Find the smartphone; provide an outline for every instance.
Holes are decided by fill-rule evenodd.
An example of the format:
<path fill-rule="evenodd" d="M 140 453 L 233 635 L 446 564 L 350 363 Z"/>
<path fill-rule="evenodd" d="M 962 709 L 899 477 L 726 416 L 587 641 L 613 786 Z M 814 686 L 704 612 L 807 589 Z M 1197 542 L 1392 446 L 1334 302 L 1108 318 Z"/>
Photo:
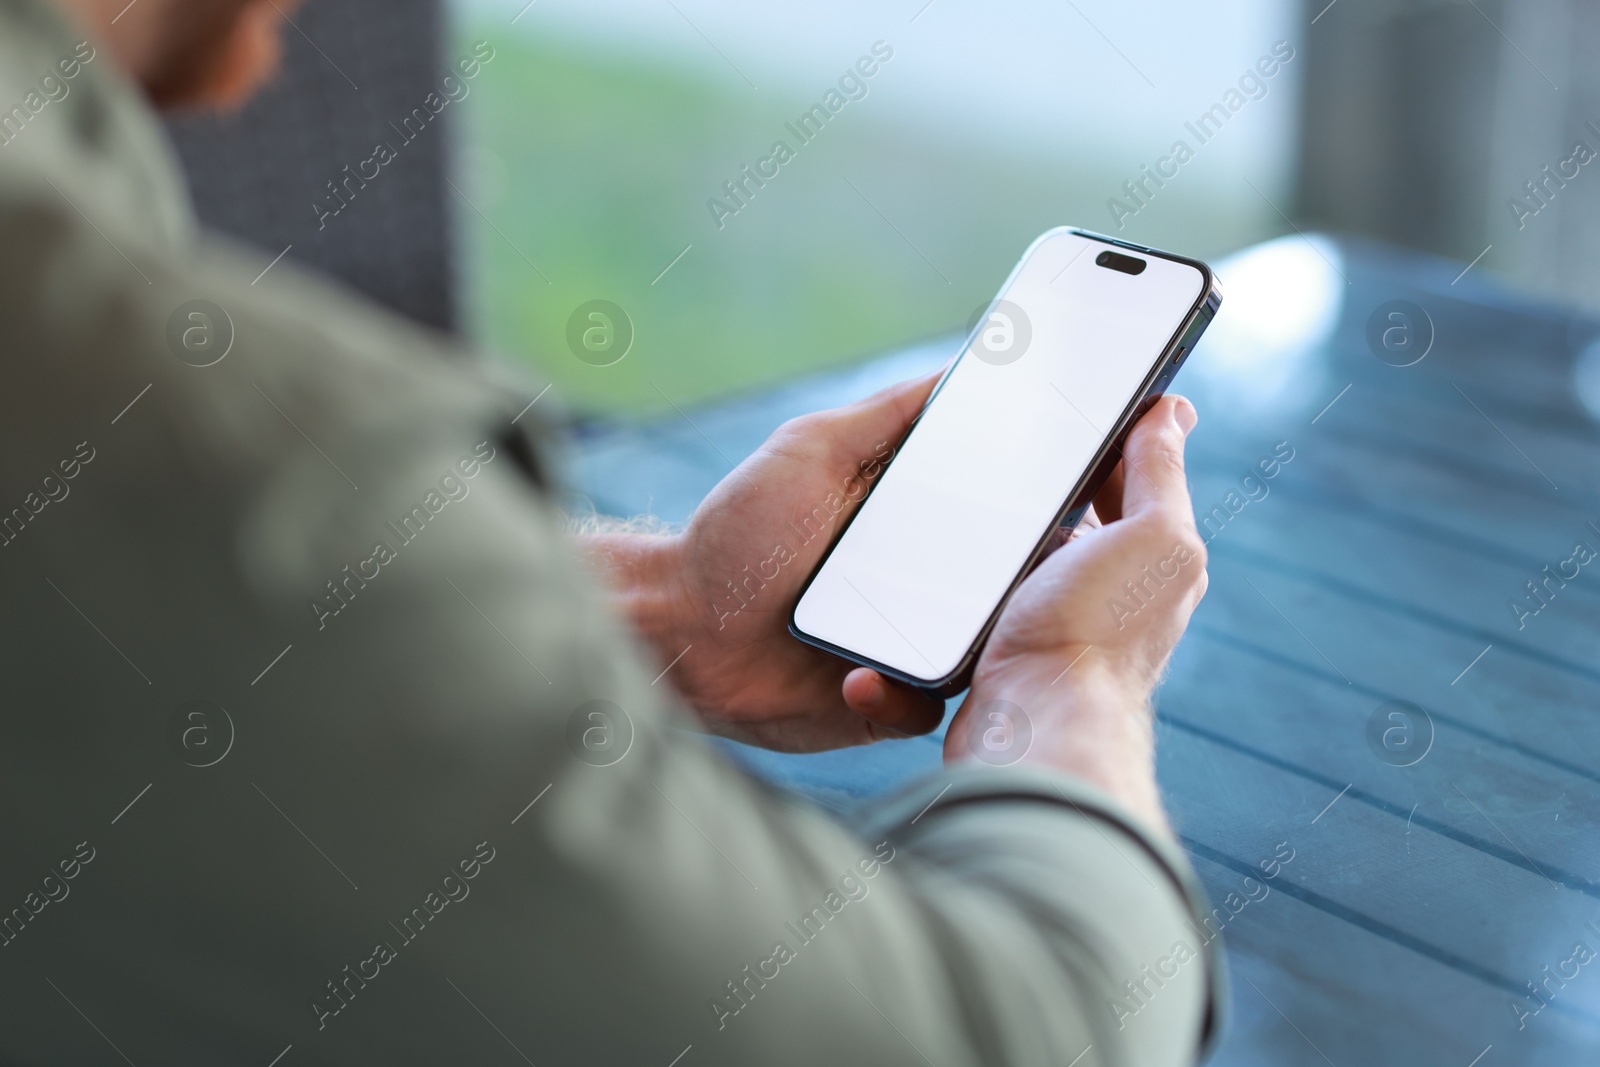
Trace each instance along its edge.
<path fill-rule="evenodd" d="M 966 688 L 984 643 L 1012 592 L 1042 558 L 1057 528 L 1074 525 L 1120 459 L 1125 434 L 1166 388 L 1221 305 L 1221 290 L 1205 263 L 1064 226 L 1047 232 L 1030 245 L 993 302 L 978 312 L 958 356 L 947 369 L 905 438 L 803 588 L 790 616 L 789 631 L 801 640 L 914 687 L 949 696 Z"/>

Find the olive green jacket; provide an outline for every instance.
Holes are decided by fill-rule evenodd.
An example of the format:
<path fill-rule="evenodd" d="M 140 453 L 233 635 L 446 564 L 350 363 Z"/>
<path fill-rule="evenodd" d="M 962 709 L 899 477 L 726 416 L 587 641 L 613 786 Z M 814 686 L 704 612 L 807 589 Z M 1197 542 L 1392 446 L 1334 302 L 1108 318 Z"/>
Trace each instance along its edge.
<path fill-rule="evenodd" d="M 478 362 L 441 358 L 449 344 L 283 261 L 256 282 L 269 257 L 199 235 L 159 125 L 103 47 L 84 42 L 45 0 L 0 0 L 0 684 L 0 1062 L 8 1064 L 575 1064 L 1168 1065 L 1194 1062 L 1214 1024 L 1218 959 L 1188 867 L 1174 845 L 1074 778 L 987 768 L 949 770 L 879 803 L 849 826 L 743 775 L 702 738 L 575 560 L 550 491 L 545 434 L 519 413 L 537 390 Z"/>

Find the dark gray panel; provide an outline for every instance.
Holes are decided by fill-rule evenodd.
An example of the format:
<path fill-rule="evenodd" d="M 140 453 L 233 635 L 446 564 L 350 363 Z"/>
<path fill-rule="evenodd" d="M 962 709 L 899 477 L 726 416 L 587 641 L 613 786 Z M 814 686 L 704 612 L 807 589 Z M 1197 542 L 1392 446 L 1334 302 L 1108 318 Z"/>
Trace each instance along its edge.
<path fill-rule="evenodd" d="M 202 220 L 209 226 L 262 247 L 265 263 L 292 244 L 289 257 L 334 275 L 377 300 L 423 323 L 449 330 L 456 326 L 455 272 L 446 171 L 453 114 L 448 106 L 408 141 L 403 121 L 442 85 L 445 30 L 440 0 L 315 0 L 291 15 L 294 26 L 286 26 L 284 67 L 275 82 L 236 115 L 184 115 L 169 122 Z M 316 205 L 337 206 L 327 187 L 370 158 L 379 141 L 392 146 L 397 156 L 363 187 L 351 182 L 355 195 L 338 215 L 320 219 Z"/>

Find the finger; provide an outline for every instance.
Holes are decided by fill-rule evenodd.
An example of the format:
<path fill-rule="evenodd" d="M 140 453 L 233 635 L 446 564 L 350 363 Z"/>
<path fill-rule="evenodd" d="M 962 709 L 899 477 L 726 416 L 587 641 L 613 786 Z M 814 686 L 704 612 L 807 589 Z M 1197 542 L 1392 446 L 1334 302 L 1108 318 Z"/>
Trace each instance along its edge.
<path fill-rule="evenodd" d="M 894 685 L 877 672 L 869 668 L 856 668 L 845 677 L 842 690 L 847 705 L 878 729 L 871 731 L 877 740 L 887 736 L 918 736 L 926 734 L 937 728 L 944 716 L 944 702 L 940 699 L 902 686 Z"/>
<path fill-rule="evenodd" d="M 1184 470 L 1184 446 L 1186 436 L 1198 419 L 1192 404 L 1183 397 L 1167 394 L 1139 420 L 1128 437 L 1124 452 L 1124 466 L 1130 468 L 1126 473 L 1122 501 L 1124 516 L 1161 516 L 1193 525 L 1193 513 Z"/>
<path fill-rule="evenodd" d="M 1042 557 L 1046 558 L 1070 542 L 1099 528 L 1102 524 L 1094 505 L 1090 505 L 1072 528 L 1059 527 L 1052 533 Z"/>
<path fill-rule="evenodd" d="M 1114 522 L 1121 518 L 1123 501 L 1125 476 L 1125 461 L 1118 463 L 1094 498 L 1094 508 L 1103 522 Z"/>
<path fill-rule="evenodd" d="M 926 403 L 935 385 L 946 370 L 942 368 L 921 376 L 896 383 L 831 413 L 841 424 L 841 428 L 846 435 L 875 438 L 869 444 L 885 441 L 897 445 Z"/>

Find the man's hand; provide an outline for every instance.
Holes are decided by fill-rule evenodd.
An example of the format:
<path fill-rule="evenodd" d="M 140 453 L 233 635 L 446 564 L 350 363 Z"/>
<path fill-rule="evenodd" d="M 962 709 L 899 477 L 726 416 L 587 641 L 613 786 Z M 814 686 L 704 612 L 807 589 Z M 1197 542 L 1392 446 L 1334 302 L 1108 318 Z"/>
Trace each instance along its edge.
<path fill-rule="evenodd" d="M 1149 697 L 1207 584 L 1205 547 L 1195 527 L 1183 464 L 1184 439 L 1197 420 L 1193 407 L 1182 397 L 1166 396 L 1143 417 L 1128 437 L 1123 463 L 1099 495 L 1088 520 L 1020 586 L 1003 613 L 981 657 L 971 689 L 948 732 L 945 749 L 949 762 L 987 756 L 989 762 L 1041 763 L 1090 779 L 1159 826 L 1164 823 L 1153 777 Z M 1025 738 L 1027 751 L 1005 752 L 1009 743 Z"/>
<path fill-rule="evenodd" d="M 944 702 L 886 682 L 876 671 L 856 667 L 794 639 L 787 631 L 788 617 L 802 585 L 893 454 L 939 378 L 938 372 L 890 387 L 850 406 L 803 416 L 784 424 L 710 493 L 681 534 L 600 533 L 587 536 L 584 545 L 609 576 L 622 609 L 651 644 L 663 666 L 676 660 L 667 676 L 714 733 L 783 751 L 816 751 L 934 730 L 942 719 Z"/>

